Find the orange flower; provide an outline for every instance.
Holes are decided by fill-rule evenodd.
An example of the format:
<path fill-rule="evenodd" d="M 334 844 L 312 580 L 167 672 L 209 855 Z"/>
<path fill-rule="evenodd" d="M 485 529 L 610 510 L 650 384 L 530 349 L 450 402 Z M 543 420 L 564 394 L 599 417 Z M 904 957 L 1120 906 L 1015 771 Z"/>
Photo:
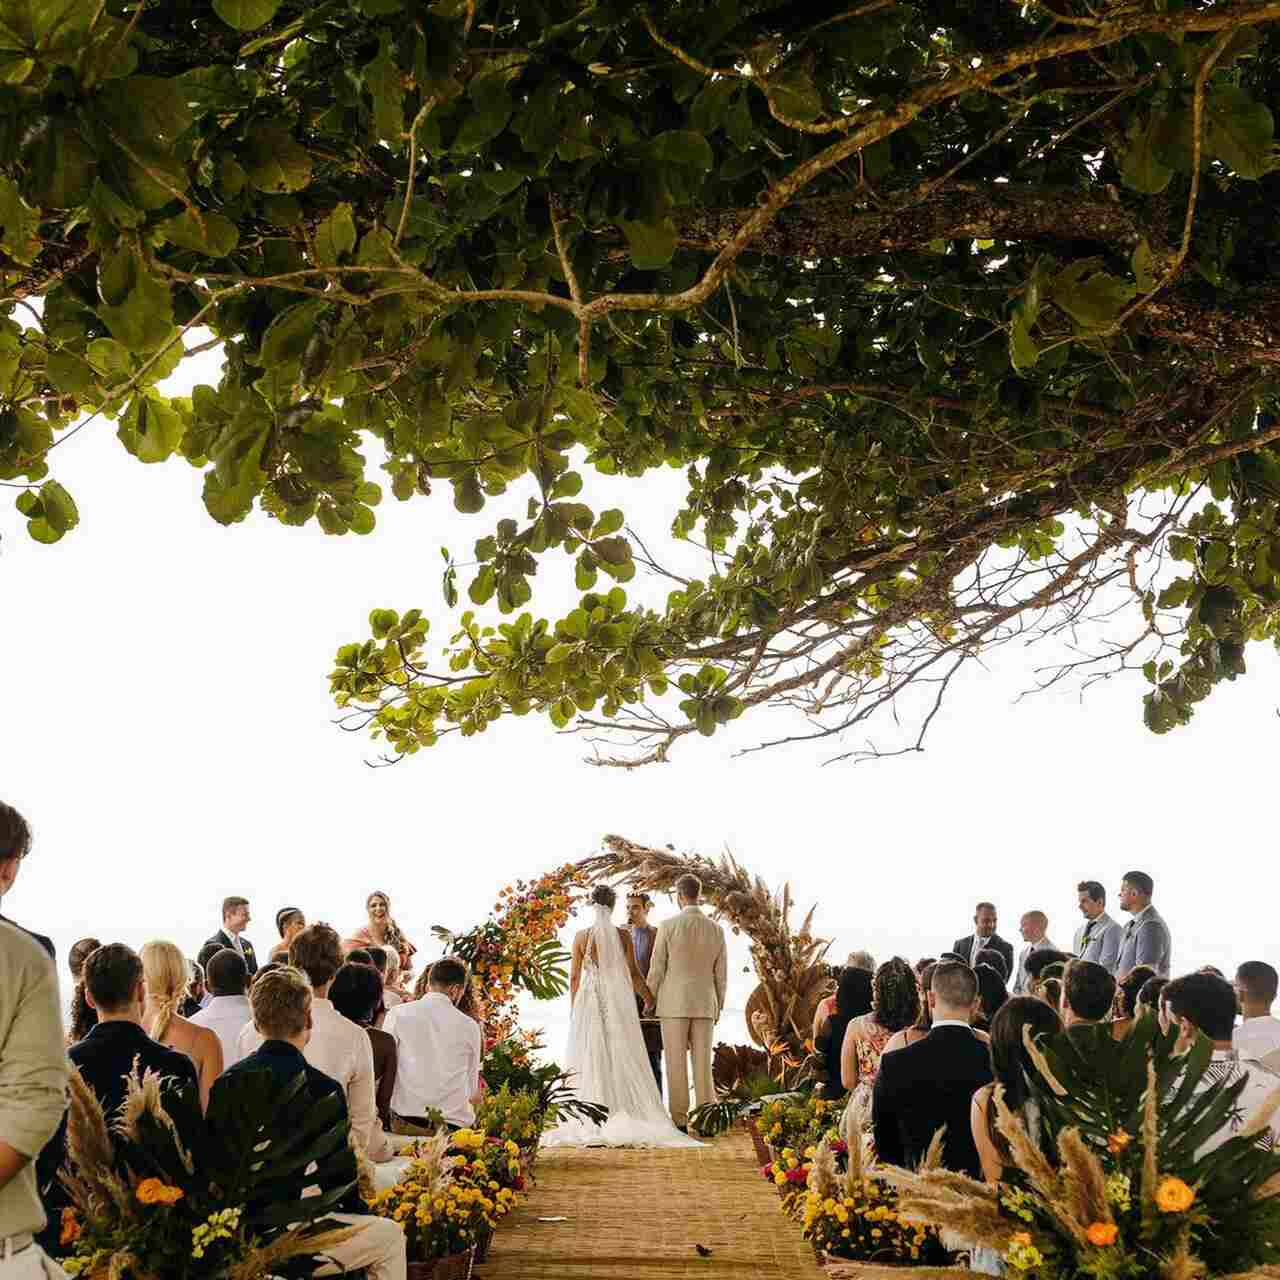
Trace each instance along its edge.
<path fill-rule="evenodd" d="M 1132 1141 L 1132 1136 L 1122 1129 L 1110 1135 L 1107 1143 L 1109 1152 L 1115 1156 L 1125 1151 Z"/>
<path fill-rule="evenodd" d="M 76 1218 L 74 1209 L 70 1207 L 63 1207 L 61 1214 L 61 1223 L 60 1246 L 66 1247 L 74 1243 L 79 1237 L 81 1233 L 81 1228 Z"/>
<path fill-rule="evenodd" d="M 1023 1232 L 1017 1232 L 1011 1238 L 1013 1243 L 1024 1246 L 1030 1246 L 1032 1241 L 1031 1233 Z"/>
<path fill-rule="evenodd" d="M 1158 1186 L 1155 1195 L 1156 1204 L 1163 1213 L 1181 1213 L 1187 1211 L 1195 1201 L 1196 1192 L 1181 1179 L 1171 1176 L 1163 1179 Z"/>
<path fill-rule="evenodd" d="M 156 1204 L 172 1205 L 185 1196 L 181 1188 L 169 1186 L 157 1178 L 152 1177 L 142 1180 L 136 1189 L 135 1195 L 140 1202 L 147 1205 Z"/>
<path fill-rule="evenodd" d="M 1095 1222 L 1088 1227 L 1086 1234 L 1090 1243 L 1099 1247 L 1106 1247 L 1114 1244 L 1118 1236 L 1118 1229 L 1115 1224 L 1109 1223 Z"/>

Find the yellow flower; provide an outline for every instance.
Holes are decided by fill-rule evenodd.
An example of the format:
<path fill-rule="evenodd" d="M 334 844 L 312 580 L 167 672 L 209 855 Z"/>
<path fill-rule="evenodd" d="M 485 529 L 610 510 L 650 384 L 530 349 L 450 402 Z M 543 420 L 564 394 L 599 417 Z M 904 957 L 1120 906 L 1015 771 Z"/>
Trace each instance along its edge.
<path fill-rule="evenodd" d="M 1196 1199 L 1196 1192 L 1181 1179 L 1171 1176 L 1163 1179 L 1158 1186 L 1155 1195 L 1156 1204 L 1163 1213 L 1182 1213 L 1189 1209 Z"/>
<path fill-rule="evenodd" d="M 1118 1229 L 1116 1224 L 1096 1222 L 1089 1225 L 1086 1234 L 1090 1243 L 1098 1247 L 1107 1247 L 1114 1244 L 1118 1236 Z"/>

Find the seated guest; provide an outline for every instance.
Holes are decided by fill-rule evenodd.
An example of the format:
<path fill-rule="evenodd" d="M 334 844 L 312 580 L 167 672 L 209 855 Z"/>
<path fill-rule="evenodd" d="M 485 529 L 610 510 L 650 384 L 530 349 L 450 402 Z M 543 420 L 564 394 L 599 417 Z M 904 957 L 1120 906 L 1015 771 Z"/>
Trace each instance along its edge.
<path fill-rule="evenodd" d="M 307 926 L 304 913 L 298 907 L 283 907 L 276 913 L 275 922 L 281 940 L 271 950 L 269 960 L 287 963 L 289 946 L 298 933 Z"/>
<path fill-rule="evenodd" d="M 1162 995 L 1170 980 L 1162 977 L 1152 977 L 1145 982 L 1140 989 L 1137 1001 L 1137 1011 L 1149 1010 L 1159 1015 L 1163 1004 Z"/>
<path fill-rule="evenodd" d="M 1036 997 L 1057 1011 L 1061 1009 L 1063 990 L 1063 984 L 1060 977 L 1047 977 L 1042 979 L 1038 986 Z"/>
<path fill-rule="evenodd" d="M 815 1044 L 815 1051 L 824 1059 L 826 1078 L 822 1091 L 825 1098 L 835 1098 L 843 1095 L 840 1060 L 846 1029 L 852 1020 L 872 1011 L 873 975 L 860 968 L 846 967 L 841 973 L 836 993 L 834 1010 L 824 1023 Z"/>
<path fill-rule="evenodd" d="M 69 952 L 68 961 L 73 981 L 73 989 L 70 1011 L 70 1026 L 67 1038 L 68 1045 L 83 1039 L 97 1022 L 96 1014 L 85 998 L 83 979 L 83 965 L 88 956 L 102 944 L 95 938 L 86 938 L 75 942 Z"/>
<path fill-rule="evenodd" d="M 1068 962 L 1065 970 L 1060 1010 L 1063 1022 L 1068 1027 L 1086 1024 L 1099 1024 L 1109 1017 L 1114 1000 L 1116 985 L 1114 978 L 1101 964 L 1078 959 Z"/>
<path fill-rule="evenodd" d="M 980 951 L 975 959 L 972 967 L 976 968 L 980 965 L 986 965 L 996 970 L 1000 975 L 1003 983 L 1007 986 L 1010 976 L 1009 968 L 1003 953 L 993 948 L 988 947 Z"/>
<path fill-rule="evenodd" d="M 386 1131 L 391 1128 L 391 1101 L 394 1090 L 397 1068 L 396 1044 L 391 1036 L 373 1025 L 374 1018 L 381 1005 L 383 987 L 373 967 L 347 963 L 341 967 L 332 984 L 329 997 L 338 1012 L 365 1030 L 372 1048 L 375 1083 L 375 1101 L 380 1121 Z"/>
<path fill-rule="evenodd" d="M 920 994 L 920 1010 L 916 1020 L 911 1026 L 895 1033 L 886 1044 L 882 1054 L 889 1053 L 925 1038 L 932 1026 L 932 1015 L 927 996 L 934 970 L 940 961 L 930 961 L 922 968 L 918 967 L 918 990 Z"/>
<path fill-rule="evenodd" d="M 979 988 L 980 1010 L 973 1023 L 974 1027 L 985 1032 L 989 1032 L 991 1024 L 997 1012 L 1008 999 L 1009 995 L 1003 976 L 994 966 L 983 963 L 976 966 L 974 971 L 977 979 Z"/>
<path fill-rule="evenodd" d="M 196 1067 L 186 1054 L 164 1046 L 149 1037 L 142 1026 L 146 999 L 143 962 L 131 948 L 115 942 L 96 949 L 84 962 L 83 975 L 86 997 L 97 1016 L 97 1023 L 85 1038 L 67 1051 L 72 1065 L 97 1097 L 110 1126 L 126 1098 L 126 1079 L 136 1068 L 140 1074 L 149 1070 L 160 1074 L 163 1103 L 174 1121 L 184 1146 L 190 1151 L 199 1135 L 201 1102 Z M 71 1203 L 58 1175 L 66 1159 L 66 1118 L 40 1156 L 38 1170 L 40 1187 L 55 1238 L 62 1208 Z"/>
<path fill-rule="evenodd" d="M 1263 961 L 1249 961 L 1240 965 L 1236 973 L 1234 984 L 1242 1020 L 1233 1035 L 1233 1045 L 1241 1057 L 1262 1059 L 1280 1049 L 1280 1021 L 1271 1015 L 1271 1008 L 1276 998 L 1279 979 L 1275 968 Z"/>
<path fill-rule="evenodd" d="M 406 996 L 400 985 L 400 964 L 398 954 L 394 948 L 384 946 L 377 949 L 385 957 L 386 963 L 385 967 L 380 969 L 386 994 L 384 999 L 387 1009 L 403 1002 Z M 378 967 L 376 958 L 374 967 Z"/>
<path fill-rule="evenodd" d="M 1218 1083 L 1230 1085 L 1244 1078 L 1247 1084 L 1218 1130 L 1210 1136 L 1196 1149 L 1196 1158 L 1201 1159 L 1237 1133 L 1280 1085 L 1280 1080 L 1257 1061 L 1237 1054 L 1231 1045 L 1237 1008 L 1235 991 L 1225 979 L 1211 974 L 1195 973 L 1171 981 L 1162 994 L 1169 1012 L 1179 1029 L 1178 1048 L 1187 1049 L 1203 1034 L 1213 1042 L 1212 1059 L 1197 1088 L 1197 1092 Z M 1259 1145 L 1271 1150 L 1275 1148 L 1280 1134 L 1280 1116 L 1276 1116 L 1257 1139 Z"/>
<path fill-rule="evenodd" d="M 395 948 L 399 956 L 401 970 L 406 976 L 413 968 L 412 958 L 417 949 L 406 936 L 391 914 L 389 896 L 384 892 L 375 890 L 366 899 L 367 924 L 356 931 L 343 943 L 348 950 L 375 945 L 386 945 Z"/>
<path fill-rule="evenodd" d="M 412 1125 L 423 1127 L 428 1110 L 439 1111 L 451 1127 L 464 1127 L 474 1122 L 474 1104 L 480 1093 L 479 1072 L 482 1053 L 482 1032 L 479 1024 L 455 1007 L 469 986 L 465 964 L 453 958 L 444 958 L 430 967 L 427 993 L 421 999 L 399 1005 L 388 1012 L 383 1028 L 395 1039 L 397 1050 L 397 1075 L 392 1104 L 394 1115 Z"/>
<path fill-rule="evenodd" d="M 1117 986 L 1116 1003 L 1111 1024 L 1113 1039 L 1120 1040 L 1126 1038 L 1132 1029 L 1138 1010 L 1138 995 L 1147 981 L 1151 978 L 1157 976 L 1154 970 L 1147 966 L 1139 966 L 1120 977 Z"/>
<path fill-rule="evenodd" d="M 1025 957 L 1024 969 L 1026 989 L 1018 994 L 1040 995 L 1039 986 L 1045 976 L 1045 970 L 1054 965 L 1065 966 L 1065 962 L 1072 958 L 1068 953 L 1048 948 L 1033 951 Z M 1061 978 L 1061 969 L 1057 973 L 1048 975 Z"/>
<path fill-rule="evenodd" d="M 904 959 L 896 957 L 881 965 L 873 979 L 872 1011 L 852 1019 L 846 1029 L 840 1054 L 841 1070 L 839 1079 L 845 1090 L 852 1091 L 862 1082 L 868 1088 L 873 1086 L 883 1051 L 893 1034 L 912 1025 L 919 1015 L 919 992 L 914 972 Z"/>
<path fill-rule="evenodd" d="M 343 1086 L 351 1118 L 351 1127 L 359 1150 L 379 1164 L 391 1158 L 393 1152 L 377 1121 L 372 1050 L 365 1032 L 342 1016 L 328 999 L 331 985 L 343 963 L 341 939 L 329 924 L 316 923 L 303 930 L 294 938 L 290 952 L 291 965 L 304 973 L 312 985 L 311 1034 L 304 1052 L 308 1063 Z M 239 1050 L 246 1057 L 262 1045 L 263 1035 L 251 1024 L 240 1033 Z"/>
<path fill-rule="evenodd" d="M 988 1047 L 969 1024 L 980 1004 L 975 972 L 963 963 L 941 963 L 934 969 L 928 995 L 934 1025 L 925 1039 L 882 1057 L 873 1092 L 872 1119 L 876 1149 L 883 1162 L 909 1167 L 918 1166 L 937 1130 L 945 1125 L 942 1166 L 978 1179 L 981 1168 L 969 1118 L 974 1093 L 993 1078 Z"/>
<path fill-rule="evenodd" d="M 248 974 L 244 959 L 232 949 L 225 948 L 210 959 L 207 980 L 211 998 L 209 1004 L 191 1019 L 193 1024 L 214 1031 L 222 1048 L 224 1071 L 241 1059 L 239 1037 L 244 1028 L 252 1022 L 250 1003 L 247 997 Z"/>
<path fill-rule="evenodd" d="M 188 982 L 177 1012 L 183 1017 L 188 1019 L 205 1006 L 208 996 L 204 967 L 197 961 L 188 961 Z"/>
<path fill-rule="evenodd" d="M 307 1092 L 316 1102 L 336 1095 L 342 1104 L 344 1124 L 348 1123 L 343 1086 L 310 1063 L 306 1051 L 312 1027 L 312 988 L 303 972 L 284 966 L 262 975 L 252 986 L 251 1003 L 254 1030 L 259 1043 L 256 1050 L 230 1068 L 214 1088 L 214 1094 L 243 1072 L 266 1071 L 289 1080 L 305 1073 Z M 406 1248 L 403 1228 L 395 1221 L 370 1215 L 354 1187 L 341 1204 L 342 1212 L 326 1215 L 344 1224 L 362 1228 L 357 1235 L 345 1242 L 325 1247 L 326 1264 L 312 1274 L 319 1276 L 344 1274 L 357 1269 L 365 1269 L 370 1280 L 403 1280 L 407 1273 Z M 298 1171 L 295 1186 L 286 1190 L 287 1198 L 295 1200 L 311 1192 L 337 1189 L 343 1181 L 330 1184 L 312 1166 Z"/>
<path fill-rule="evenodd" d="M 177 1012 L 185 993 L 189 972 L 187 962 L 176 945 L 166 941 L 152 941 L 144 945 L 140 953 L 146 987 L 146 999 L 142 1025 L 154 1041 L 185 1054 L 195 1065 L 199 1081 L 201 1107 L 207 1108 L 210 1087 L 223 1068 L 222 1048 L 217 1035 L 210 1029 L 198 1026 Z"/>

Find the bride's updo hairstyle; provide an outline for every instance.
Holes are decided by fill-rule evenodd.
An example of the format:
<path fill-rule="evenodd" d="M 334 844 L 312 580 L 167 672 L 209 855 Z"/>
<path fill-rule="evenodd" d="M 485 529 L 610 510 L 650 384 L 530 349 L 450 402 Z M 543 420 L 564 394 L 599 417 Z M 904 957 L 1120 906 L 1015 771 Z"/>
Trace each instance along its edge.
<path fill-rule="evenodd" d="M 594 888 L 589 901 L 595 905 L 604 907 L 611 910 L 615 907 L 617 898 L 615 890 L 610 885 L 600 884 Z"/>

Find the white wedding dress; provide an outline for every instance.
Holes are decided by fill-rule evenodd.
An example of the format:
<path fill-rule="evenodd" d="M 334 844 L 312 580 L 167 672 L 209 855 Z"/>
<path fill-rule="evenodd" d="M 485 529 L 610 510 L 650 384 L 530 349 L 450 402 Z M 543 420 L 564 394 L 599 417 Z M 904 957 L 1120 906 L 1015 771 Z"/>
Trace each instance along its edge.
<path fill-rule="evenodd" d="M 576 1119 L 566 1120 L 542 1137 L 545 1146 L 698 1147 L 704 1145 L 676 1129 L 662 1101 L 644 1045 L 634 991 L 621 940 L 608 908 L 597 905 L 572 1013 L 565 1067 L 573 1073 L 569 1086 L 580 1100 L 605 1105 L 610 1112 L 603 1126 Z"/>

